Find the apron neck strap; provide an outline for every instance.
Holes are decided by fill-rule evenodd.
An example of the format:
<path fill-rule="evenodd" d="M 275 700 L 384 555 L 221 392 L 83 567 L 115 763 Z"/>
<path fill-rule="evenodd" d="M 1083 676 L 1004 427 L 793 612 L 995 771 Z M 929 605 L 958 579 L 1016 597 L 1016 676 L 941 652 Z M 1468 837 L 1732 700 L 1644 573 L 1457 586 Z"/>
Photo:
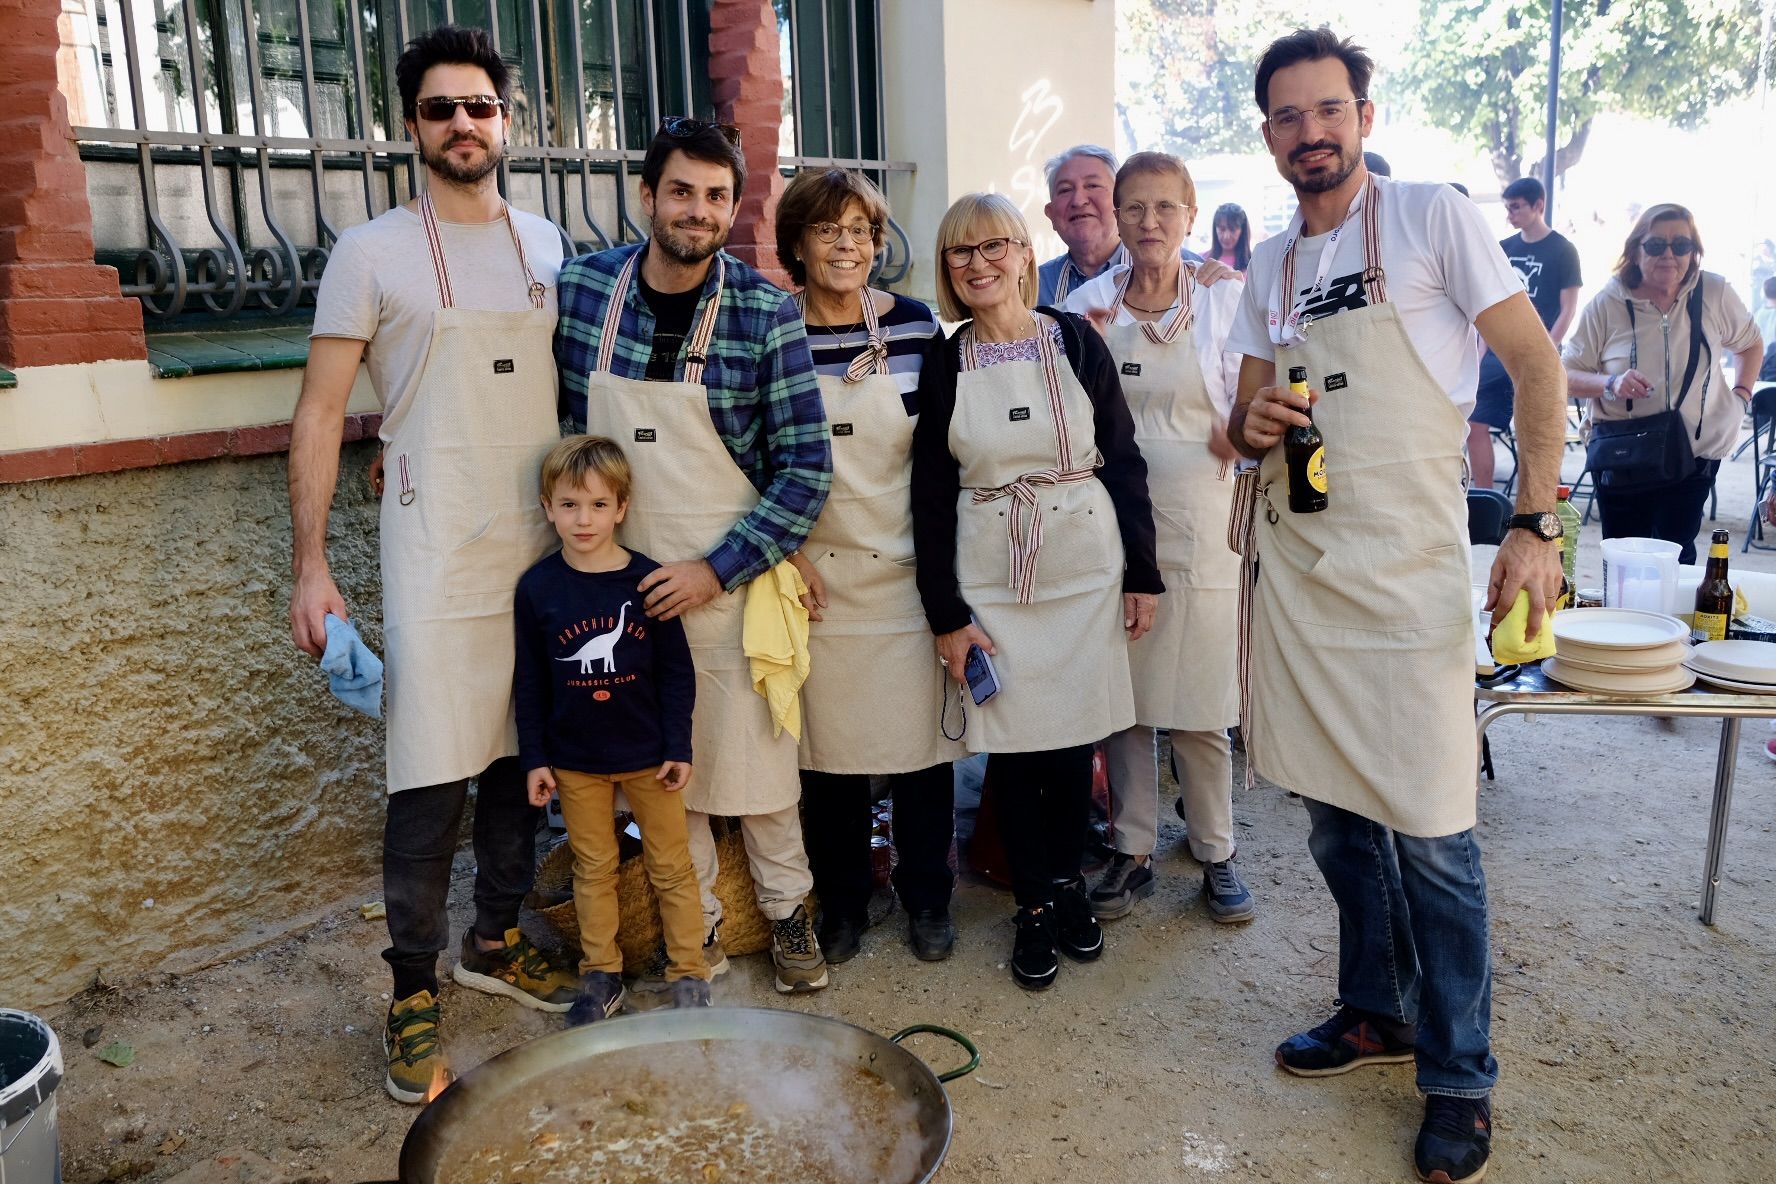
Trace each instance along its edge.
<path fill-rule="evenodd" d="M 708 350 L 713 339 L 725 284 L 725 262 L 720 254 L 715 255 L 716 287 L 704 303 L 702 315 L 686 343 L 686 362 L 682 381 L 694 385 L 702 385 Z M 632 283 L 636 278 L 641 254 L 646 250 L 645 246 L 632 253 L 622 268 L 610 297 L 601 331 L 595 372 L 609 373 L 614 355 L 623 307 Z"/>
<path fill-rule="evenodd" d="M 1180 261 L 1177 302 L 1171 316 L 1159 322 L 1139 322 L 1143 333 L 1153 344 L 1171 345 L 1180 333 L 1191 328 L 1194 322 L 1193 293 L 1195 285 L 1191 265 Z M 1118 278 L 1110 311 L 1112 322 L 1119 314 L 1125 302 L 1126 289 L 1132 278 L 1132 267 Z"/>
<path fill-rule="evenodd" d="M 1057 469 L 1063 471 L 1075 468 L 1065 413 L 1063 388 L 1060 375 L 1061 367 L 1066 364 L 1054 340 L 1051 329 L 1040 316 L 1032 312 L 1031 318 L 1036 330 L 1036 345 L 1039 363 L 1042 369 L 1056 435 Z M 978 357 L 972 321 L 963 331 L 960 352 L 961 369 L 965 372 L 978 369 Z"/>
<path fill-rule="evenodd" d="M 866 334 L 866 341 L 860 353 L 851 360 L 842 380 L 849 384 L 860 382 L 869 376 L 889 376 L 888 349 L 882 334 L 872 292 L 867 285 L 861 290 L 862 320 Z M 793 298 L 806 323 L 806 299 L 805 290 L 795 293 Z"/>
<path fill-rule="evenodd" d="M 441 307 L 454 308 L 454 298 L 439 225 L 431 195 L 427 193 L 421 196 L 419 206 L 433 263 Z M 546 305 L 546 289 L 535 277 L 530 267 L 508 203 L 502 201 L 502 215 L 512 240 L 526 285 L 527 296 L 533 309 L 543 309 Z"/>
<path fill-rule="evenodd" d="M 1379 225 L 1379 186 L 1371 176 L 1356 200 L 1357 208 L 1352 209 L 1321 250 L 1321 260 L 1314 286 L 1315 291 L 1320 289 L 1332 264 L 1337 242 L 1353 217 L 1360 217 L 1363 249 L 1363 280 L 1370 305 L 1387 303 L 1385 277 L 1381 264 Z M 1296 308 L 1295 268 L 1296 252 L 1305 230 L 1304 216 L 1298 211 L 1292 224 L 1282 259 L 1277 298 L 1269 311 L 1273 344 L 1286 345 L 1303 336 L 1308 322 Z"/>

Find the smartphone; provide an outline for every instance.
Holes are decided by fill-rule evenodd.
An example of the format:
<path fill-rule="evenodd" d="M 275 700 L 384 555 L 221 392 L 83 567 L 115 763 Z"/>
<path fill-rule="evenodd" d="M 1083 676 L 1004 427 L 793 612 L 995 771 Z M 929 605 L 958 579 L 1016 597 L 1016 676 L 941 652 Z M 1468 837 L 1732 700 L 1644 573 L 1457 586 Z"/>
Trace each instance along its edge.
<path fill-rule="evenodd" d="M 966 681 L 976 705 L 982 704 L 999 692 L 1000 684 L 990 656 L 979 645 L 972 645 L 966 656 L 964 671 Z"/>

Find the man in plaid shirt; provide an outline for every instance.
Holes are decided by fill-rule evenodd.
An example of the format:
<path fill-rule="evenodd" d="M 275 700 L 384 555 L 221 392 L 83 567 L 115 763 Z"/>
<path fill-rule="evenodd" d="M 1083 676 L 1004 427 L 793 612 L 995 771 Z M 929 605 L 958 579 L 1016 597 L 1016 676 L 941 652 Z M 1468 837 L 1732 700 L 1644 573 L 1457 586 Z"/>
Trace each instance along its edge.
<path fill-rule="evenodd" d="M 832 481 L 829 429 L 800 315 L 791 296 L 721 249 L 727 239 L 746 174 L 735 128 L 676 116 L 662 122 L 642 166 L 641 205 L 650 227 L 648 241 L 570 260 L 560 270 L 556 343 L 563 419 L 575 430 L 613 438 L 626 450 L 635 472 L 634 500 L 619 537 L 663 564 L 639 583 L 637 600 L 649 619 L 683 618 L 698 671 L 692 782 L 684 792 L 708 935 L 704 948 L 714 974 L 727 969 L 719 938 L 721 906 L 714 893 L 718 858 L 707 815 L 740 816 L 760 909 L 773 923 L 773 953 L 780 992 L 818 990 L 829 980 L 804 901 L 812 885 L 800 827 L 796 740 L 786 730 L 777 735 L 765 699 L 753 691 L 740 631 L 742 589 L 801 546 L 824 505 Z"/>

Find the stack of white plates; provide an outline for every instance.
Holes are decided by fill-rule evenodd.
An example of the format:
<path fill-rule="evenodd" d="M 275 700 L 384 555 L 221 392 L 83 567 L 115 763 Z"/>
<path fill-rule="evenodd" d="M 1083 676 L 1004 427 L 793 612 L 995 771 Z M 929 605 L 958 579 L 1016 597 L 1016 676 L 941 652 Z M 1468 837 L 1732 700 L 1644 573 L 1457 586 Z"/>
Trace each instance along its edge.
<path fill-rule="evenodd" d="M 1694 648 L 1686 659 L 1686 666 L 1708 682 L 1733 691 L 1752 693 L 1776 693 L 1776 643 L 1746 640 L 1725 640 L 1701 643 Z"/>
<path fill-rule="evenodd" d="M 1557 654 L 1543 663 L 1542 670 L 1550 677 L 1574 689 L 1589 692 L 1646 696 L 1676 692 L 1692 685 L 1697 675 L 1685 666 L 1689 629 L 1675 617 L 1646 611 L 1617 608 L 1583 608 L 1560 611 L 1552 618 Z"/>

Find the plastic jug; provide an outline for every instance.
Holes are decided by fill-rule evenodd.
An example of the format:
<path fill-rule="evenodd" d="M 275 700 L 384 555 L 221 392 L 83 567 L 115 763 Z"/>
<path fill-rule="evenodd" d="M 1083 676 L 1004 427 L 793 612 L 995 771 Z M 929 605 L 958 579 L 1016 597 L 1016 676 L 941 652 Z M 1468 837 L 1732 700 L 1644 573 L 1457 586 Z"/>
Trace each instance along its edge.
<path fill-rule="evenodd" d="M 1677 543 L 1645 538 L 1603 539 L 1604 600 L 1607 606 L 1674 614 L 1677 610 L 1677 579 L 1681 547 Z"/>

